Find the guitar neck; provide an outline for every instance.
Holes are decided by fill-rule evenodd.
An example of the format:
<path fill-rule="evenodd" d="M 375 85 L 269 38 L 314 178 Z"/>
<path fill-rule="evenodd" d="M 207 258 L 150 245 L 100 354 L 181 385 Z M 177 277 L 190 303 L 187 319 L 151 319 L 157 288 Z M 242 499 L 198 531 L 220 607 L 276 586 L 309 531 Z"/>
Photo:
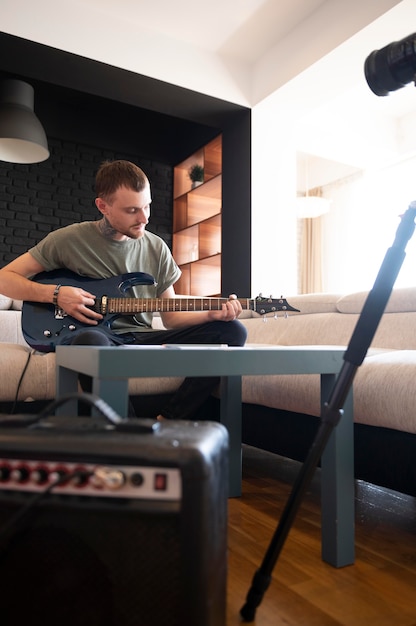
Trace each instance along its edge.
<path fill-rule="evenodd" d="M 223 304 L 227 302 L 228 298 L 215 298 L 203 297 L 181 298 L 116 298 L 108 297 L 105 304 L 106 312 L 111 314 L 116 313 L 124 313 L 129 314 L 151 312 L 170 312 L 193 311 L 200 311 L 221 310 Z M 252 305 L 253 301 L 249 299 L 238 299 L 243 309 L 253 309 Z"/>

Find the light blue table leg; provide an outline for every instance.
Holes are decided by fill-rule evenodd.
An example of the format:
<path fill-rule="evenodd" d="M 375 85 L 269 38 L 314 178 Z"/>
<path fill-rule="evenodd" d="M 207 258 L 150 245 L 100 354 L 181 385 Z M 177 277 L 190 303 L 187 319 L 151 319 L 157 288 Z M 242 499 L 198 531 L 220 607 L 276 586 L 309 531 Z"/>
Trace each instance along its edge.
<path fill-rule="evenodd" d="M 229 497 L 237 497 L 241 496 L 242 484 L 242 408 L 241 404 L 242 394 L 242 380 L 241 376 L 230 376 L 221 378 L 220 393 L 220 422 L 227 428 L 229 436 Z"/>
<path fill-rule="evenodd" d="M 128 417 L 128 379 L 111 379 L 93 378 L 93 385 L 92 389 L 93 393 L 103 400 L 121 417 Z"/>
<path fill-rule="evenodd" d="M 56 398 L 57 400 L 68 394 L 72 394 L 78 392 L 78 374 L 76 371 L 65 368 L 65 367 L 60 366 L 56 368 Z M 58 415 L 74 416 L 78 415 L 78 402 L 75 400 L 71 400 L 58 407 L 55 412 Z"/>
<path fill-rule="evenodd" d="M 322 457 L 321 487 L 322 505 L 322 559 L 336 567 L 343 567 L 354 563 L 355 555 L 354 462 L 353 400 L 351 390 L 345 403 L 343 416 L 332 433 Z M 328 401 L 335 377 L 331 375 L 321 375 L 322 382 L 321 391 L 323 401 Z"/>
<path fill-rule="evenodd" d="M 117 412 L 122 417 L 128 417 L 128 379 L 115 379 L 93 378 L 92 392 L 103 400 Z M 56 397 L 59 398 L 67 394 L 76 393 L 78 390 L 78 372 L 58 365 L 56 375 Z M 56 415 L 78 415 L 78 404 L 77 400 L 70 400 L 56 409 Z"/>

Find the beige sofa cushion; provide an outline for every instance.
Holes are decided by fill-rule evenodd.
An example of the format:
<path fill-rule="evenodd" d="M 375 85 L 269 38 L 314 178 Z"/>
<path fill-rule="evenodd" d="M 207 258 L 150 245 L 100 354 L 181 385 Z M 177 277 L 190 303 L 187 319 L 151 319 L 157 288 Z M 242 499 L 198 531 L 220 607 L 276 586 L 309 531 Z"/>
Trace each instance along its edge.
<path fill-rule="evenodd" d="M 337 304 L 342 294 L 322 293 L 313 293 L 309 294 L 306 294 L 291 296 L 286 299 L 289 305 L 300 310 L 300 312 L 290 312 L 290 315 L 301 315 L 315 313 L 328 313 L 337 311 Z"/>
<path fill-rule="evenodd" d="M 28 347 L 28 346 L 23 337 L 21 327 L 21 312 L 14 310 L 1 311 L 0 330 L 0 345 L 2 342 L 9 343 L 14 343 L 23 346 Z"/>
<path fill-rule="evenodd" d="M 416 287 L 410 287 L 408 288 L 399 288 L 393 290 L 385 309 L 384 313 L 409 312 L 416 312 Z M 361 313 L 363 307 L 368 295 L 368 292 L 359 292 L 346 295 L 340 298 L 337 303 L 337 310 L 341 313 Z"/>
<path fill-rule="evenodd" d="M 353 382 L 354 422 L 384 427 L 416 434 L 416 351 L 399 351 L 379 352 L 367 356 L 362 366 L 358 368 Z M 243 376 L 243 401 L 275 408 L 318 416 L 320 415 L 320 375 L 280 375 L 278 376 Z"/>
<path fill-rule="evenodd" d="M 12 299 L 0 294 L 0 310 L 2 311 L 10 309 L 12 306 Z"/>
<path fill-rule="evenodd" d="M 241 320 L 248 332 L 247 343 L 290 345 L 347 345 L 355 325 L 355 316 L 345 316 L 335 313 L 318 313 L 311 315 L 298 315 L 292 314 L 287 317 Z"/>
<path fill-rule="evenodd" d="M 56 375 L 55 366 L 55 353 L 42 354 L 37 353 L 24 346 L 6 343 L 0 343 L 0 370 L 2 374 L 2 379 L 0 387 L 0 401 L 11 402 L 15 399 L 20 378 L 27 364 L 27 368 L 23 377 L 18 396 L 18 401 L 43 400 L 52 400 L 55 396 Z M 142 395 L 173 393 L 183 381 L 183 377 L 172 377 L 154 378 L 133 378 L 129 380 L 129 394 Z"/>
<path fill-rule="evenodd" d="M 303 316 L 292 314 L 286 319 L 282 317 L 275 318 L 254 318 L 241 320 L 248 332 L 247 343 L 286 345 L 348 345 L 351 339 L 360 314 L 318 313 L 316 314 Z M 378 348 L 403 350 L 416 349 L 416 312 L 397 312 L 383 315 L 372 342 L 371 347 Z"/>
<path fill-rule="evenodd" d="M 19 311 L 21 311 L 23 306 L 23 301 L 21 300 L 14 300 L 13 299 L 11 308 L 14 310 Z"/>
<path fill-rule="evenodd" d="M 416 433 L 416 352 L 412 350 L 398 350 L 366 357 L 364 364 L 358 369 L 354 386 L 354 421 L 376 426 L 381 426 L 412 433 Z"/>
<path fill-rule="evenodd" d="M 320 414 L 320 379 L 319 375 L 264 375 L 262 376 L 244 376 L 242 384 L 242 396 L 243 402 L 262 405 L 267 407 L 319 416 Z"/>
<path fill-rule="evenodd" d="M 132 395 L 144 395 L 167 394 L 176 391 L 185 378 L 181 377 L 160 377 L 158 378 L 152 377 L 134 378 L 129 379 L 129 393 Z"/>
<path fill-rule="evenodd" d="M 1 374 L 0 401 L 10 401 L 15 399 L 21 376 L 25 371 L 20 387 L 18 397 L 18 401 L 41 400 L 46 400 L 55 398 L 55 355 L 51 353 L 42 355 L 34 353 L 28 347 L 7 343 L 0 343 L 0 368 Z"/>

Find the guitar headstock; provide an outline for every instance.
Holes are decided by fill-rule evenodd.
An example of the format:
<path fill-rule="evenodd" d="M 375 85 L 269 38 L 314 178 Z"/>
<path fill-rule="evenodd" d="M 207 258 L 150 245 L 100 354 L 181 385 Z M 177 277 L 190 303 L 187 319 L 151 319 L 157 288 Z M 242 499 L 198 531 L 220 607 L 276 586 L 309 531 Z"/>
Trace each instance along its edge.
<path fill-rule="evenodd" d="M 254 310 L 261 315 L 264 315 L 268 313 L 275 313 L 281 311 L 287 312 L 289 311 L 296 312 L 300 312 L 300 310 L 293 307 L 282 296 L 278 299 L 273 299 L 270 297 L 265 297 L 260 294 L 254 299 Z"/>

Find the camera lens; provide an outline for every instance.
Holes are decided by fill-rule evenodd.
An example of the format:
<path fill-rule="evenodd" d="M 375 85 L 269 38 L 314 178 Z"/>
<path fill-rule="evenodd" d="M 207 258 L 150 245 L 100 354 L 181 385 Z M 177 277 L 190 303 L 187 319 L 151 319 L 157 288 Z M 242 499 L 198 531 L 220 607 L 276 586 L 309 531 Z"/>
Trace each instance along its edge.
<path fill-rule="evenodd" d="M 416 73 L 416 33 L 396 42 L 391 43 L 380 50 L 373 51 L 366 59 L 364 69 L 367 82 L 371 90 L 378 96 L 386 96 L 391 92 L 400 89 L 410 82 L 415 81 Z"/>

